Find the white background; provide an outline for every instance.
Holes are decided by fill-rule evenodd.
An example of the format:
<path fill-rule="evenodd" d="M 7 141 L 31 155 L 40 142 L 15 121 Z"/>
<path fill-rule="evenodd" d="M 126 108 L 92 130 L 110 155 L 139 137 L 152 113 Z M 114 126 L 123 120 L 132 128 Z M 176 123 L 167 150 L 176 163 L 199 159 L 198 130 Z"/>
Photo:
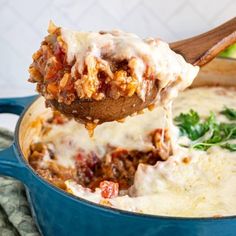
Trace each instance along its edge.
<path fill-rule="evenodd" d="M 70 28 L 85 30 L 95 30 L 119 28 L 136 33 L 142 37 L 159 37 L 169 42 L 197 34 L 207 30 L 235 16 L 236 10 L 236 0 L 130 0 L 30 0 L 0 0 L 0 97 L 13 96 L 20 96 L 34 93 L 34 86 L 27 82 L 28 74 L 27 70 L 30 63 L 32 53 L 38 49 L 43 37 L 46 35 L 47 26 L 50 18 L 58 25 Z M 11 119 L 4 120 L 0 115 L 0 126 L 12 127 Z"/>

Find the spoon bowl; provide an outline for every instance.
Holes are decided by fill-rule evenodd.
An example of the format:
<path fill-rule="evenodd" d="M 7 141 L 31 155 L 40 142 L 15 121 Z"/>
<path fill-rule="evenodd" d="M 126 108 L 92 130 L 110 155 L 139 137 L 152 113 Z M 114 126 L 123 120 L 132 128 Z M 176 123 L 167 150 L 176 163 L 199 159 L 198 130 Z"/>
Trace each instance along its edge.
<path fill-rule="evenodd" d="M 93 100 L 83 99 L 85 100 L 79 99 L 75 100 L 72 104 L 68 105 L 61 103 L 54 99 L 52 100 L 48 100 L 47 103 L 50 107 L 55 107 L 59 111 L 68 117 L 72 117 L 81 123 L 92 123 L 99 124 L 116 120 L 121 120 L 126 117 L 137 112 L 141 111 L 145 108 L 151 105 L 156 97 L 158 92 L 157 86 L 154 86 L 152 90 L 147 94 L 144 101 L 136 94 L 130 97 L 120 97 L 117 99 L 107 98 L 99 101 Z"/>

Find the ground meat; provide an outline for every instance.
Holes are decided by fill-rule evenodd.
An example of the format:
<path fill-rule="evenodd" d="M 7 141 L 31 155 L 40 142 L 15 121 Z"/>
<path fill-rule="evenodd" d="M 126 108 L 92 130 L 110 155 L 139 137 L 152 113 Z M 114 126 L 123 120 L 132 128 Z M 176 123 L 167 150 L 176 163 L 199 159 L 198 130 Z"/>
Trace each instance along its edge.
<path fill-rule="evenodd" d="M 124 149 L 113 147 L 108 147 L 106 155 L 102 158 L 100 158 L 93 152 L 88 153 L 83 150 L 79 150 L 77 154 L 74 158 L 75 162 L 75 168 L 66 168 L 57 164 L 57 158 L 54 153 L 53 148 L 50 148 L 52 144 L 48 143 L 33 143 L 30 148 L 30 154 L 28 160 L 30 165 L 35 169 L 37 173 L 50 182 L 63 189 L 65 189 L 65 181 L 71 179 L 84 187 L 94 190 L 99 187 L 102 182 L 106 181 L 118 184 L 119 190 L 127 190 L 132 185 L 133 185 L 135 173 L 140 163 L 154 165 L 159 161 L 162 161 L 166 159 L 166 155 L 170 155 L 170 151 L 167 147 L 171 144 L 166 129 L 163 134 L 161 129 L 157 129 L 149 134 L 149 141 L 153 143 L 154 149 L 149 151 L 129 151 Z M 42 129 L 50 128 L 53 125 L 61 125 L 66 123 L 69 120 L 60 114 L 61 113 L 54 112 L 52 117 L 46 121 Z M 42 161 L 47 155 L 47 161 Z"/>
<path fill-rule="evenodd" d="M 75 99 L 76 93 L 74 87 L 74 78 L 71 77 L 71 68 L 72 66 L 67 63 L 66 58 L 65 51 L 59 43 L 58 39 L 59 35 L 59 30 L 53 34 L 46 37 L 42 43 L 40 48 L 33 56 L 33 63 L 31 64 L 29 69 L 30 75 L 29 81 L 37 84 L 37 91 L 41 94 L 47 99 L 56 99 L 60 102 L 64 103 L 69 104 Z"/>
<path fill-rule="evenodd" d="M 116 149 L 110 153 L 104 158 L 102 160 L 97 167 L 94 172 L 94 176 L 86 187 L 93 189 L 99 186 L 100 181 L 108 180 L 119 184 L 119 189 L 124 190 L 128 189 L 133 183 L 136 170 L 139 164 L 142 163 L 152 165 L 156 164 L 156 162 L 161 160 L 160 156 L 156 153 L 152 151 L 148 152 L 131 151 Z"/>
<path fill-rule="evenodd" d="M 33 143 L 30 147 L 30 154 L 28 160 L 29 164 L 34 168 L 37 173 L 45 179 L 47 180 L 58 187 L 66 190 L 65 181 L 69 179 L 73 179 L 76 180 L 76 170 L 72 168 L 66 168 L 56 163 L 56 158 L 53 152 L 47 145 L 40 142 L 36 143 Z M 43 164 L 43 159 L 46 154 L 51 159 L 47 161 L 47 164 Z"/>
<path fill-rule="evenodd" d="M 56 100 L 60 103 L 64 103 L 69 105 L 78 98 L 83 99 L 90 99 L 99 100 L 104 99 L 104 97 L 118 98 L 121 96 L 131 96 L 135 93 L 139 93 L 143 89 L 148 91 L 154 85 L 154 69 L 151 69 L 150 63 L 146 63 L 146 68 L 143 72 L 143 78 L 146 82 L 142 84 L 137 76 L 136 69 L 138 68 L 140 61 L 142 61 L 142 66 L 144 62 L 136 57 L 128 58 L 130 56 L 118 58 L 112 56 L 107 52 L 101 49 L 101 54 L 99 58 L 93 55 L 87 55 L 83 62 L 77 62 L 75 57 L 73 61 L 68 62 L 67 57 L 68 48 L 72 45 L 67 45 L 62 36 L 60 27 L 52 26 L 49 29 L 49 34 L 43 41 L 38 51 L 33 56 L 33 63 L 30 65 L 29 70 L 30 76 L 29 81 L 37 84 L 37 91 L 41 94 L 48 100 Z M 78 68 L 77 63 L 81 63 L 83 68 L 81 72 Z M 104 33 L 101 34 L 111 34 L 109 32 Z M 147 87 L 149 85 L 149 89 Z"/>
<path fill-rule="evenodd" d="M 73 179 L 79 184 L 90 189 L 95 190 L 95 188 L 99 187 L 101 182 L 106 180 L 114 182 L 119 184 L 119 189 L 124 190 L 128 189 L 133 183 L 136 170 L 139 164 L 142 163 L 146 164 L 153 165 L 158 161 L 162 160 L 157 152 L 152 151 L 148 152 L 128 151 L 126 150 L 116 149 L 106 155 L 103 159 L 99 159 L 94 153 L 86 154 L 79 152 L 75 158 L 76 164 L 76 169 L 66 168 L 61 166 L 52 161 L 46 168 L 40 164 L 44 155 L 45 151 L 39 152 L 33 149 L 36 147 L 43 144 L 31 145 L 31 154 L 29 158 L 29 162 L 32 167 L 44 178 L 58 186 L 64 189 L 64 181 L 69 179 Z"/>

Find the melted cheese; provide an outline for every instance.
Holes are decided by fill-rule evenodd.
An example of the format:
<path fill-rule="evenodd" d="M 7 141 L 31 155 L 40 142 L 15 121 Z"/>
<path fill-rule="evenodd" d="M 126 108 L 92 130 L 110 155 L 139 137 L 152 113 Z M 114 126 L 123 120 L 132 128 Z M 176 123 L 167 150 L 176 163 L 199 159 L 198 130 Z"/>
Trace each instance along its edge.
<path fill-rule="evenodd" d="M 118 61 L 135 59 L 135 63 L 129 63 L 129 66 L 134 72 L 138 85 L 137 94 L 143 99 L 145 98 L 145 94 L 149 91 L 149 87 L 154 85 L 148 80 L 144 80 L 147 70 L 152 70 L 152 77 L 156 78 L 159 82 L 158 85 L 160 90 L 160 94 L 157 98 L 158 102 L 166 103 L 177 96 L 178 92 L 183 90 L 190 85 L 197 74 L 199 70 L 199 68 L 186 62 L 182 56 L 171 50 L 168 44 L 160 40 L 154 39 L 149 39 L 143 40 L 136 35 L 117 30 L 102 33 L 90 32 L 79 32 L 61 28 L 61 33 L 63 41 L 67 44 L 67 59 L 70 64 L 74 59 L 76 62 L 72 68 L 72 72 L 77 71 L 83 75 L 84 65 L 91 67 L 91 71 L 95 71 L 94 63 L 90 63 L 92 58 L 97 58 L 103 66 L 105 71 L 112 77 L 112 73 L 110 68 L 109 61 Z"/>
<path fill-rule="evenodd" d="M 234 156 L 228 151 L 222 150 L 219 148 L 212 148 L 209 152 L 193 151 L 183 152 L 178 155 L 170 157 L 166 162 L 159 163 L 155 166 L 148 166 L 140 165 L 137 171 L 134 185 L 135 193 L 146 205 L 136 204 L 136 198 L 127 201 L 134 203 L 132 207 L 139 211 L 154 214 L 182 216 L 203 216 L 226 215 L 231 215 L 235 214 L 236 206 L 236 188 L 233 187 L 236 180 L 236 161 Z M 125 200 L 121 199 L 114 199 L 114 205 L 120 208 Z M 190 159 L 190 163 L 184 163 L 183 159 L 187 154 Z"/>
<path fill-rule="evenodd" d="M 179 147 L 176 151 L 174 155 L 164 162 L 159 162 L 154 166 L 140 164 L 136 173 L 134 184 L 129 191 L 129 195 L 121 196 L 109 200 L 113 207 L 126 210 L 157 215 L 197 217 L 226 216 L 236 214 L 236 153 L 216 147 L 211 148 L 207 152 L 187 149 Z M 232 108 L 236 109 L 236 90 L 228 88 L 213 87 L 209 88 L 196 88 L 183 92 L 175 102 L 173 108 L 174 116 L 182 112 L 188 112 L 191 108 L 197 111 L 202 118 L 208 116 L 210 111 L 216 112 L 219 121 L 229 122 L 219 113 L 225 105 Z M 109 129 L 114 139 L 125 133 L 129 133 L 125 140 L 119 139 L 120 145 L 126 146 L 127 142 L 131 142 L 131 146 L 136 146 L 136 141 L 134 137 L 138 134 L 142 136 L 144 141 L 146 131 L 163 125 L 163 121 L 161 118 L 162 111 L 158 108 L 153 111 L 137 117 L 131 117 L 128 121 L 128 125 L 123 124 L 117 129 L 112 127 L 116 127 L 116 123 L 110 123 Z M 67 185 L 73 194 L 86 198 L 98 203 L 103 199 L 96 196 L 100 195 L 96 192 L 92 198 L 92 192 L 86 193 L 76 190 L 75 186 L 76 184 L 69 181 Z M 108 142 L 114 142 L 109 136 Z M 182 160 L 187 157 L 188 163 Z M 181 136 L 177 141 L 182 142 Z"/>
<path fill-rule="evenodd" d="M 105 123 L 98 126 L 95 130 L 92 138 L 89 137 L 88 131 L 83 127 L 85 126 L 72 120 L 63 125 L 54 125 L 50 131 L 40 139 L 47 143 L 53 143 L 54 147 L 54 150 L 60 164 L 68 167 L 73 165 L 73 157 L 77 154 L 79 149 L 83 149 L 86 152 L 95 152 L 100 157 L 104 157 L 108 145 L 122 148 L 130 150 L 142 150 L 146 151 L 154 148 L 150 141 L 147 137 L 150 132 L 157 128 L 164 127 L 163 117 L 164 111 L 162 108 L 158 108 L 153 111 L 147 111 L 142 115 L 138 115 L 131 117 L 127 117 L 124 123 L 114 122 Z"/>

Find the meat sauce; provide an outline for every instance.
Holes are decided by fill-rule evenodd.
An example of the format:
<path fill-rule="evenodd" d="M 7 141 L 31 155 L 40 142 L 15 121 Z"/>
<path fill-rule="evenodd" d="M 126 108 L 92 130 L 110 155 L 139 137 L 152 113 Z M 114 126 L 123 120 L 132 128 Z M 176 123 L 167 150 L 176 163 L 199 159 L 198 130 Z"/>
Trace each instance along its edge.
<path fill-rule="evenodd" d="M 161 139 L 162 133 L 162 129 L 157 129 L 150 133 L 150 139 L 155 147 L 155 150 L 146 152 L 144 151 L 132 151 L 120 148 L 112 147 L 108 147 L 106 153 L 103 158 L 99 158 L 94 152 L 86 153 L 84 150 L 80 149 L 74 158 L 75 164 L 75 168 L 66 168 L 53 161 L 57 159 L 57 158 L 50 146 L 40 142 L 33 143 L 30 148 L 29 163 L 37 172 L 41 176 L 60 188 L 65 189 L 65 185 L 64 182 L 69 179 L 75 181 L 79 184 L 94 191 L 97 188 L 104 188 L 105 182 L 115 186 L 116 189 L 122 190 L 126 190 L 133 185 L 135 173 L 139 164 L 141 163 L 145 164 L 154 165 L 159 161 L 164 160 L 169 153 L 163 153 L 163 147 L 169 143 L 169 138 L 166 130 L 165 133 L 164 144 Z M 65 124 L 69 120 L 57 112 L 54 112 L 52 117 L 48 119 L 42 129 L 45 133 L 49 130 L 46 124 L 61 125 Z M 49 160 L 50 160 L 46 166 L 42 165 L 43 158 L 46 156 L 46 152 Z"/>

